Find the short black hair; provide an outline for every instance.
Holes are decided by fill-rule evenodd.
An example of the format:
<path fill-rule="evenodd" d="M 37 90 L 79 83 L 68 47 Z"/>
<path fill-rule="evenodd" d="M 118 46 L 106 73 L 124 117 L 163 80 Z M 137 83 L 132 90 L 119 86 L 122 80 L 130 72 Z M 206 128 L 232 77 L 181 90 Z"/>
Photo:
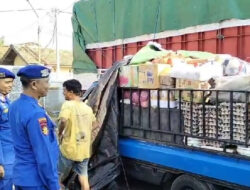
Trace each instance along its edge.
<path fill-rule="evenodd" d="M 69 79 L 71 80 L 68 80 L 63 83 L 63 87 L 65 87 L 67 91 L 71 91 L 75 94 L 79 96 L 81 96 L 82 92 L 82 86 L 80 82 L 78 80 L 74 79 Z"/>
<path fill-rule="evenodd" d="M 22 76 L 21 75 L 20 80 L 22 84 L 23 88 L 27 88 L 32 81 L 35 81 L 24 76 Z"/>

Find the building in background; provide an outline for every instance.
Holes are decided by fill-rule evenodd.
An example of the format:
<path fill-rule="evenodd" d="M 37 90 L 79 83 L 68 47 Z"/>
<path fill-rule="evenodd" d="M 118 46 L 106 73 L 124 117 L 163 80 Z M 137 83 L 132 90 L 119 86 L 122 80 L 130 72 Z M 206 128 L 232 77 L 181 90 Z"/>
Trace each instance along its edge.
<path fill-rule="evenodd" d="M 13 45 L 7 46 L 0 46 L 0 65 L 11 66 L 24 66 L 30 63 L 39 63 L 38 46 L 36 43 L 26 43 L 24 44 Z M 52 49 L 46 48 L 41 48 L 41 59 L 40 63 L 52 69 L 52 71 L 56 72 L 56 51 Z M 61 50 L 60 51 L 60 72 L 63 73 L 72 73 L 72 62 L 73 58 L 72 53 L 71 51 Z"/>
<path fill-rule="evenodd" d="M 63 91 L 62 87 L 62 83 L 66 80 L 73 78 L 72 61 L 73 57 L 71 51 L 67 51 L 63 50 L 60 51 L 60 73 L 56 73 L 56 51 L 52 49 L 46 48 L 41 48 L 41 59 L 40 63 L 52 69 L 50 77 L 50 86 L 48 94 L 46 97 L 41 99 L 41 103 L 52 118 L 56 118 L 60 110 L 61 105 L 64 101 Z M 0 46 L 0 66 L 10 70 L 16 74 L 20 68 L 30 63 L 38 63 L 39 61 L 38 48 L 37 44 L 33 43 L 22 44 L 5 46 Z M 22 86 L 18 77 L 14 80 L 13 91 L 9 94 L 9 98 L 13 101 L 19 97 L 22 90 Z"/>

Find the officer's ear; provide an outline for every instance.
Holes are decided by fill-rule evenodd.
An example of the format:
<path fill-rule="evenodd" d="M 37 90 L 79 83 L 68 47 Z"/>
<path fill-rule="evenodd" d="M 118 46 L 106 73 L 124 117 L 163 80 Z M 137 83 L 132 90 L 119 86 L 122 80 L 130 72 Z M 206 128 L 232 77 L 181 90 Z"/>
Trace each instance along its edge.
<path fill-rule="evenodd" d="M 31 88 L 35 90 L 37 89 L 37 81 L 36 80 L 32 80 L 30 84 Z"/>

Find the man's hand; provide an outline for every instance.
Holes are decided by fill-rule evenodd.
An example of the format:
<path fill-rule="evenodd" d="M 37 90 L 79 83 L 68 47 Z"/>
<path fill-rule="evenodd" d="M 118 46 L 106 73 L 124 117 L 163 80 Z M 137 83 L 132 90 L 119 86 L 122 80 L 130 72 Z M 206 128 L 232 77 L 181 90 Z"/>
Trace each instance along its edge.
<path fill-rule="evenodd" d="M 67 124 L 67 119 L 63 118 L 60 118 L 58 124 L 58 136 L 61 136 L 62 135 Z"/>
<path fill-rule="evenodd" d="M 60 146 L 62 144 L 63 136 L 63 134 L 62 134 L 58 136 Z"/>
<path fill-rule="evenodd" d="M 4 168 L 1 164 L 0 166 L 0 178 L 3 178 L 5 174 Z"/>

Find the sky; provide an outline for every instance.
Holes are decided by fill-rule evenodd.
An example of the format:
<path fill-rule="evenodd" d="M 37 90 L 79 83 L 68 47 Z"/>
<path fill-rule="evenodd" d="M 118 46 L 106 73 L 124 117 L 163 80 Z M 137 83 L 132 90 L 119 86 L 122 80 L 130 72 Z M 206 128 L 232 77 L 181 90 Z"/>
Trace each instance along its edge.
<path fill-rule="evenodd" d="M 33 10 L 27 11 L 19 11 L 22 10 L 32 9 L 27 1 L 28 0 L 0 0 L 0 37 L 4 37 L 5 42 L 8 46 L 8 44 L 17 44 L 31 42 L 38 42 L 38 20 Z M 59 49 L 72 50 L 72 27 L 71 22 L 72 10 L 73 4 L 78 0 L 29 0 L 35 9 L 43 9 L 41 10 L 37 10 L 39 17 L 39 24 L 41 29 L 40 36 L 40 44 L 44 47 L 55 48 L 55 40 L 51 37 L 53 37 L 55 22 L 55 18 L 53 10 L 56 9 L 63 11 L 63 13 L 58 14 L 58 45 Z"/>

